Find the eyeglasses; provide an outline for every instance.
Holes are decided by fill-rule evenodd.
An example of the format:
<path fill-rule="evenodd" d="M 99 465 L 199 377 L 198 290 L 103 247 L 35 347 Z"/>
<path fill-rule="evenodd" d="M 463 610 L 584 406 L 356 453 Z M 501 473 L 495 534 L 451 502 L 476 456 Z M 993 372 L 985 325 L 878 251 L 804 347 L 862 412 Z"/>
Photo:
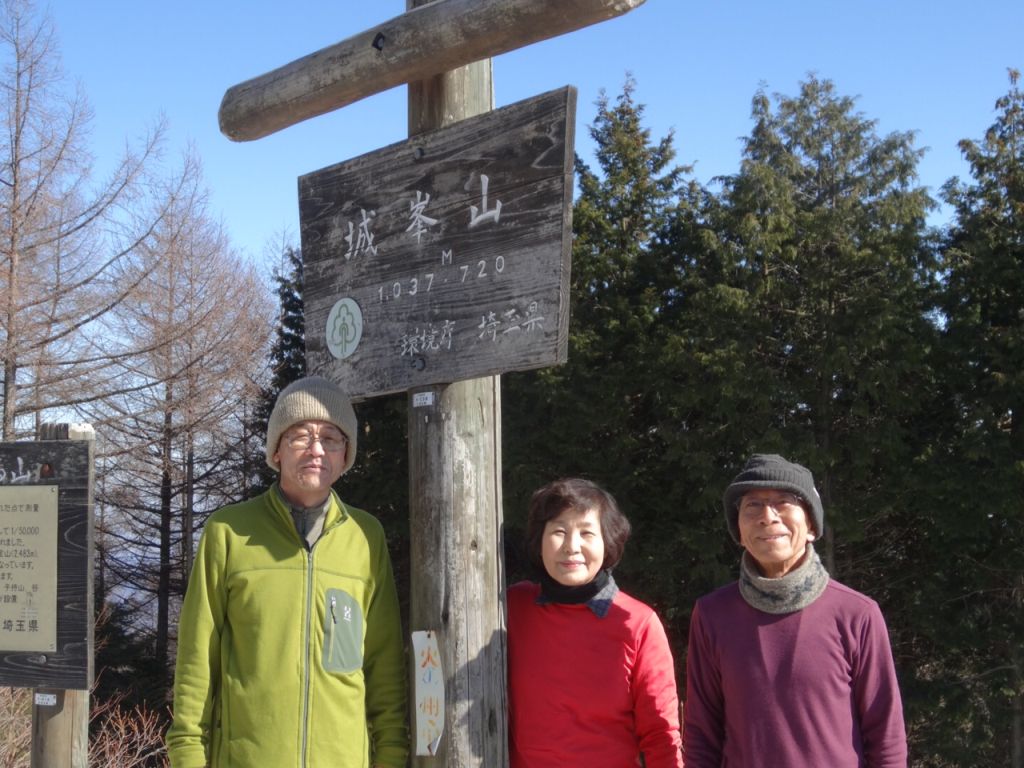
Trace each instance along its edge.
<path fill-rule="evenodd" d="M 770 507 L 780 514 L 789 513 L 803 508 L 800 498 L 794 494 L 780 494 L 773 499 L 759 498 L 745 498 L 740 502 L 739 510 L 744 516 L 759 517 Z"/>
<path fill-rule="evenodd" d="M 309 450 L 315 442 L 319 442 L 325 452 L 334 453 L 344 450 L 348 440 L 343 434 L 335 435 L 320 435 L 307 432 L 297 432 L 285 436 L 285 442 L 292 450 Z"/>

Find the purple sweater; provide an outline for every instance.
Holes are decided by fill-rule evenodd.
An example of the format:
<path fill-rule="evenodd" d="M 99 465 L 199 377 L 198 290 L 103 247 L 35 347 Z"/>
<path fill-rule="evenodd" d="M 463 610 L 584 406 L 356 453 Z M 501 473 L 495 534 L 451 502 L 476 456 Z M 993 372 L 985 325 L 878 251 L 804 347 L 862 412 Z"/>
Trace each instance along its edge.
<path fill-rule="evenodd" d="M 736 582 L 697 600 L 690 624 L 683 740 L 685 768 L 863 768 L 907 768 L 907 751 L 901 701 L 885 622 L 875 601 L 841 584 L 831 580 L 822 595 L 806 608 L 789 614 L 774 615 L 752 608 L 742 597 Z"/>

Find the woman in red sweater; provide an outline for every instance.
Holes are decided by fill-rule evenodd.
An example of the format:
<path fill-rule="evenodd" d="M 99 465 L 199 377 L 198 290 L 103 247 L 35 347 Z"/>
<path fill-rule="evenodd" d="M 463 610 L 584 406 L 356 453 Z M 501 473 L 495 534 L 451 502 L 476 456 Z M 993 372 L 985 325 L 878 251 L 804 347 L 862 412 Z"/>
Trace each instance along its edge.
<path fill-rule="evenodd" d="M 520 582 L 507 589 L 511 768 L 563 768 L 567 766 L 600 766 L 604 768 L 682 768 L 677 692 L 672 656 L 662 624 L 652 608 L 618 590 L 611 572 L 622 556 L 631 526 L 611 495 L 589 480 L 572 478 L 555 481 L 537 490 L 530 501 L 527 529 L 527 557 L 540 582 Z"/>

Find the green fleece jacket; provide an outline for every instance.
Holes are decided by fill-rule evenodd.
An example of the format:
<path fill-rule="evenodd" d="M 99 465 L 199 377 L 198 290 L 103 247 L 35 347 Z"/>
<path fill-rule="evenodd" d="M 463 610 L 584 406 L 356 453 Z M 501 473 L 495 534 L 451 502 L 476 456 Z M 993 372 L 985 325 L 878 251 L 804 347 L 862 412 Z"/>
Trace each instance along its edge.
<path fill-rule="evenodd" d="M 373 516 L 344 504 L 333 493 L 320 539 L 307 551 L 276 486 L 257 498 L 217 510 L 205 524 L 180 617 L 174 691 L 174 719 L 166 740 L 172 768 L 364 768 L 371 764 L 396 768 L 406 766 L 408 750 L 406 671 L 397 595 L 383 529 Z"/>

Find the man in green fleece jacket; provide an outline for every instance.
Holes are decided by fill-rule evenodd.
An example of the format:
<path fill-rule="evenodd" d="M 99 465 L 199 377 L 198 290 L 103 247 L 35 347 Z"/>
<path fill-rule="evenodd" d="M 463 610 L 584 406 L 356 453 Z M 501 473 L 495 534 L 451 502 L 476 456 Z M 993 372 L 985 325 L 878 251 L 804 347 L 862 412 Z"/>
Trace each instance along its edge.
<path fill-rule="evenodd" d="M 279 395 L 267 426 L 267 463 L 280 474 L 277 482 L 262 496 L 222 508 L 209 517 L 203 532 L 180 617 L 174 689 L 174 720 L 166 738 L 171 768 L 404 768 L 408 753 L 406 670 L 397 595 L 383 529 L 374 517 L 341 501 L 331 487 L 352 465 L 356 456 L 357 420 L 347 395 L 331 381 L 310 376 L 288 386 Z"/>

